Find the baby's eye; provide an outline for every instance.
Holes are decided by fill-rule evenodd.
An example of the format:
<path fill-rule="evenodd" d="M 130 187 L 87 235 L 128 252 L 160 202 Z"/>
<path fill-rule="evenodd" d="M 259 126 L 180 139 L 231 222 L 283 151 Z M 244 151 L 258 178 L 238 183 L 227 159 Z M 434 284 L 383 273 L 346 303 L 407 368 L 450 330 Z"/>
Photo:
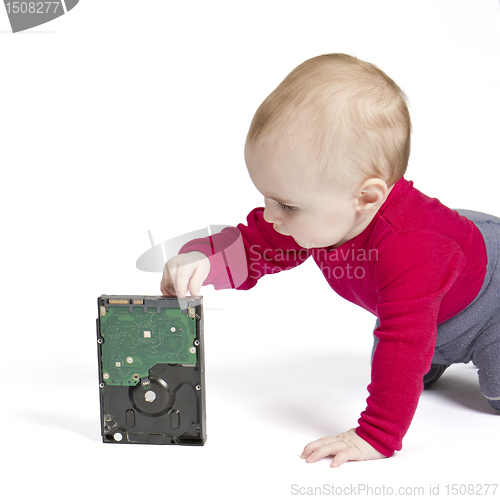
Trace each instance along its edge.
<path fill-rule="evenodd" d="M 277 200 L 277 204 L 278 208 L 279 208 L 284 211 L 292 211 L 296 209 L 296 208 L 297 207 L 293 206 L 286 205 L 278 201 Z"/>

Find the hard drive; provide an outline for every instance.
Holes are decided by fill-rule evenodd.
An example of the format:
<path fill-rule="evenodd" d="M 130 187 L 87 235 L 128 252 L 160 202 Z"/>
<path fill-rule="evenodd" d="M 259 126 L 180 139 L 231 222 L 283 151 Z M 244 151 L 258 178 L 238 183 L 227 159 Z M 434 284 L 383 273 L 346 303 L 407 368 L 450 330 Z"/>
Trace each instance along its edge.
<path fill-rule="evenodd" d="M 175 297 L 131 295 L 103 295 L 98 298 L 97 336 L 102 440 L 106 443 L 121 443 L 203 445 L 206 439 L 206 425 L 202 297 L 187 297 L 183 299 Z"/>

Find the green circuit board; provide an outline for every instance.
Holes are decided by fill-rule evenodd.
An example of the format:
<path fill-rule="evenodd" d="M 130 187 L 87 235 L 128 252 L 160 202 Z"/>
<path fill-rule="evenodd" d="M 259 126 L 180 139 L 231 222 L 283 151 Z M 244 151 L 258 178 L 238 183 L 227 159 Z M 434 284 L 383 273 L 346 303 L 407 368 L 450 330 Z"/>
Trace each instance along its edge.
<path fill-rule="evenodd" d="M 180 309 L 172 308 L 161 308 L 158 313 L 156 308 L 148 308 L 146 313 L 143 307 L 115 307 L 109 306 L 105 313 L 100 313 L 100 334 L 103 340 L 101 347 L 103 381 L 109 385 L 136 385 L 140 379 L 148 376 L 150 368 L 159 363 L 165 363 L 191 365 L 196 364 L 196 322 L 194 317 L 190 317 Z"/>

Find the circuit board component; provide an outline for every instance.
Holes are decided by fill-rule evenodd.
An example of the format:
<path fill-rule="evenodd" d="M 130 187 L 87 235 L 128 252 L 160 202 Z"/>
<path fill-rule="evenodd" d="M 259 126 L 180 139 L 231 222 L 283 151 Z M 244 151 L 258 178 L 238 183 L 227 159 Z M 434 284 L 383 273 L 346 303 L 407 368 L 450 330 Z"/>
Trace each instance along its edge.
<path fill-rule="evenodd" d="M 196 329 L 195 318 L 179 309 L 171 308 L 158 308 L 137 306 L 132 307 L 117 306 L 125 303 L 110 303 L 106 311 L 100 313 L 100 334 L 103 340 L 102 347 L 102 374 L 104 383 L 111 385 L 136 385 L 140 379 L 148 376 L 149 369 L 158 363 L 196 365 Z"/>

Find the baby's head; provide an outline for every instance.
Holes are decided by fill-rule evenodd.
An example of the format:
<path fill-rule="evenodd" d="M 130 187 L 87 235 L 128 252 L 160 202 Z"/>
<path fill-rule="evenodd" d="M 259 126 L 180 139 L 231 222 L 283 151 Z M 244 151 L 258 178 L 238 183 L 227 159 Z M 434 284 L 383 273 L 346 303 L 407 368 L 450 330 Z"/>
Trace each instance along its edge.
<path fill-rule="evenodd" d="M 344 54 L 328 54 L 309 59 L 292 71 L 278 87 L 269 95 L 256 112 L 250 127 L 245 148 L 246 161 L 251 178 L 266 199 L 265 219 L 274 223 L 277 231 L 291 235 L 302 245 L 308 247 L 339 245 L 355 236 L 354 232 L 367 225 L 387 196 L 392 187 L 405 173 L 409 157 L 411 124 L 405 96 L 399 87 L 384 73 L 373 65 Z M 328 211 L 338 230 L 319 229 L 319 211 Z M 300 230 L 299 217 L 306 223 L 306 210 L 312 216 L 307 219 L 309 224 L 317 225 L 316 230 Z"/>

